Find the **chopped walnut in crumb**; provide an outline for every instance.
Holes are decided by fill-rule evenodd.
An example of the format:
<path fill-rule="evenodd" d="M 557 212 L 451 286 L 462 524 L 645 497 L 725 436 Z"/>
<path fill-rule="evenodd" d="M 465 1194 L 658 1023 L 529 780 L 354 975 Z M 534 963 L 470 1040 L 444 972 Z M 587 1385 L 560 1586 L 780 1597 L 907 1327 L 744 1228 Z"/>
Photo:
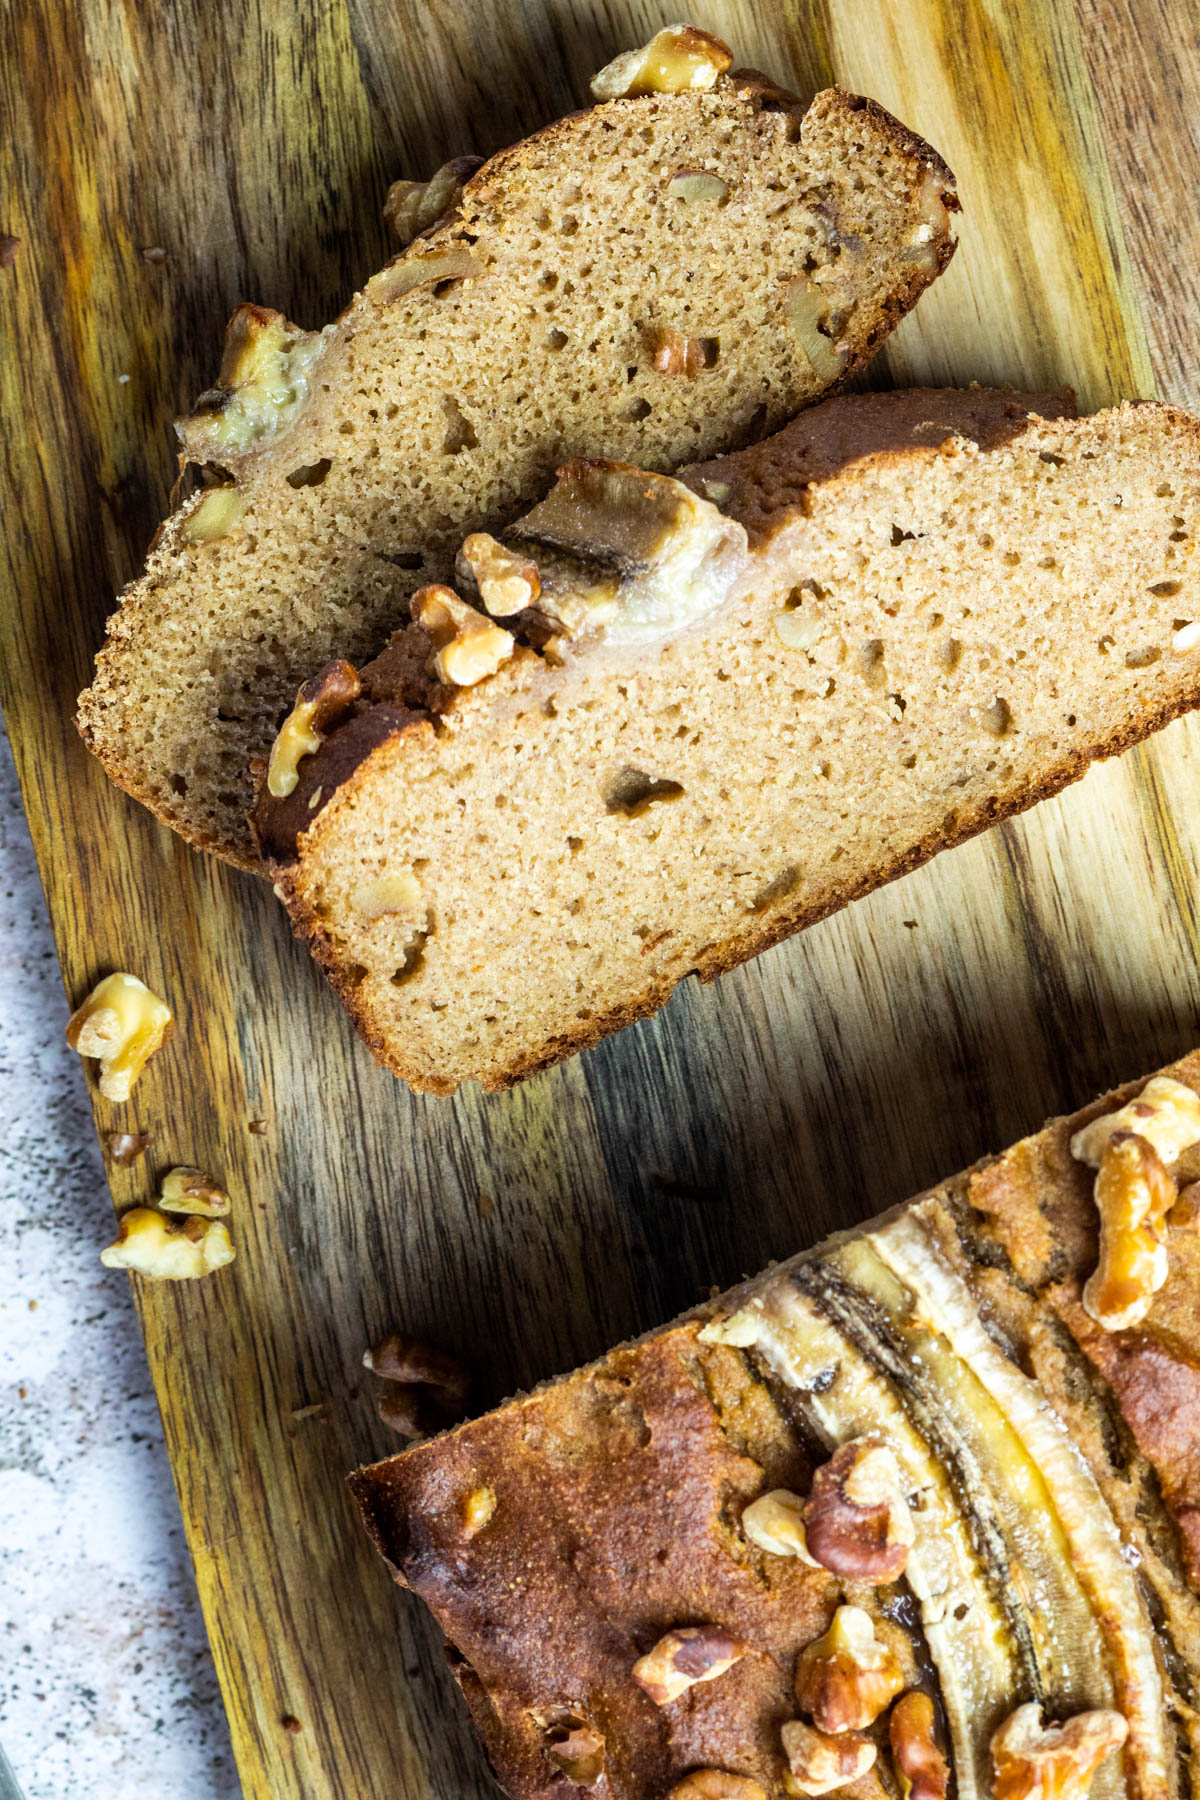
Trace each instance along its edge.
<path fill-rule="evenodd" d="M 688 24 L 677 24 L 662 29 L 642 48 L 621 54 L 597 73 L 590 85 L 592 95 L 598 102 L 653 93 L 675 93 L 708 89 L 732 66 L 732 52 L 724 42 Z"/>
<path fill-rule="evenodd" d="M 514 654 L 515 638 L 463 601 L 452 589 L 439 584 L 432 584 L 419 590 L 411 602 L 412 619 L 427 632 L 433 646 L 432 667 L 438 679 L 449 685 L 469 688 L 494 673 Z"/>
<path fill-rule="evenodd" d="M 789 1765 L 789 1772 L 784 1779 L 785 1791 L 791 1795 L 818 1796 L 829 1793 L 858 1779 L 874 1766 L 877 1754 L 876 1746 L 870 1738 L 859 1733 L 825 1734 L 801 1720 L 785 1723 L 780 1731 L 783 1749 Z"/>
<path fill-rule="evenodd" d="M 361 692 L 361 683 L 356 669 L 346 661 L 337 660 L 329 663 L 313 678 L 299 689 L 293 709 L 280 728 L 271 751 L 267 772 L 266 789 L 275 798 L 287 798 L 299 784 L 299 763 L 320 748 L 329 729 L 341 721 Z"/>
<path fill-rule="evenodd" d="M 383 1422 L 406 1437 L 422 1437 L 464 1417 L 471 1377 L 462 1362 L 406 1334 L 392 1333 L 364 1353 L 363 1364 L 390 1386 L 380 1403 L 378 1411 Z"/>
<path fill-rule="evenodd" d="M 657 1705 L 664 1706 L 674 1701 L 695 1684 L 714 1680 L 723 1674 L 747 1653 L 748 1646 L 723 1628 L 713 1625 L 679 1628 L 664 1635 L 649 1652 L 636 1661 L 632 1671 L 633 1679 Z"/>
<path fill-rule="evenodd" d="M 102 1251 L 99 1259 L 106 1267 L 127 1269 L 148 1279 L 185 1280 L 201 1278 L 230 1263 L 236 1255 L 226 1226 L 220 1221 L 190 1216 L 179 1225 L 152 1209 L 136 1207 L 119 1218 L 117 1242 Z"/>
<path fill-rule="evenodd" d="M 1039 1705 L 1033 1701 L 1018 1708 L 991 1737 L 992 1793 L 994 1800 L 1082 1800 L 1098 1767 L 1123 1745 L 1128 1735 L 1128 1723 L 1120 1713 L 1105 1708 L 1079 1714 L 1060 1725 L 1043 1725 Z"/>
<path fill-rule="evenodd" d="M 651 335 L 650 346 L 653 367 L 658 373 L 692 379 L 714 365 L 716 360 L 715 340 L 685 336 L 675 327 L 660 327 Z"/>
<path fill-rule="evenodd" d="M 468 1538 L 473 1537 L 489 1523 L 495 1512 L 497 1503 L 496 1494 L 491 1487 L 486 1485 L 471 1489 L 465 1496 L 462 1503 L 462 1516 L 463 1532 Z"/>
<path fill-rule="evenodd" d="M 67 1043 L 83 1057 L 100 1060 L 99 1089 L 104 1097 L 115 1102 L 126 1101 L 148 1061 L 162 1048 L 173 1025 L 171 1009 L 135 976 L 118 971 L 103 979 L 74 1013 L 66 1026 Z"/>
<path fill-rule="evenodd" d="M 838 1733 L 862 1730 L 871 1725 L 904 1687 L 904 1673 L 894 1652 L 877 1638 L 873 1620 L 865 1610 L 851 1605 L 839 1605 L 827 1632 L 800 1653 L 794 1683 L 797 1701 L 821 1732 Z"/>
<path fill-rule="evenodd" d="M 532 605 L 540 595 L 542 582 L 534 561 L 509 549 L 488 533 L 470 534 L 464 541 L 458 560 L 460 577 L 473 583 L 488 614 L 494 617 L 511 617 Z"/>
<path fill-rule="evenodd" d="M 530 1709 L 530 1717 L 544 1737 L 543 1754 L 554 1769 L 575 1786 L 590 1787 L 596 1784 L 605 1772 L 606 1742 L 603 1734 L 594 1723 L 581 1712 L 567 1705 L 548 1708 Z"/>
<path fill-rule="evenodd" d="M 393 236 L 402 247 L 438 224 L 459 202 L 464 184 L 482 165 L 484 159 L 475 155 L 462 155 L 443 164 L 428 181 L 396 180 L 389 189 L 383 210 L 383 218 Z"/>

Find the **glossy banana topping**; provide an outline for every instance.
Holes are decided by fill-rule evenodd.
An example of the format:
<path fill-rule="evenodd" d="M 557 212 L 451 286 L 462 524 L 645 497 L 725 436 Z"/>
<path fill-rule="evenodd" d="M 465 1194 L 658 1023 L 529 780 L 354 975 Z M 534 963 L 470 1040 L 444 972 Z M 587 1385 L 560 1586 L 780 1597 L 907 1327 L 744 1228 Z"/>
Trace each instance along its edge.
<path fill-rule="evenodd" d="M 937 1672 L 960 1800 L 983 1800 L 994 1788 L 991 1739 L 1021 1706 L 1050 1720 L 1121 1715 L 1129 1728 L 1123 1750 L 1100 1761 L 1089 1786 L 1096 1800 L 1168 1800 L 1174 1791 L 1165 1697 L 1151 1621 L 1126 1547 L 1092 1473 L 1047 1401 L 985 1324 L 945 1209 L 929 1200 L 879 1228 L 762 1284 L 737 1312 L 706 1327 L 703 1336 L 745 1347 L 771 1380 L 797 1396 L 809 1426 L 830 1447 L 865 1438 L 888 1445 L 899 1463 L 916 1531 L 904 1575 L 920 1606 L 922 1626 Z"/>

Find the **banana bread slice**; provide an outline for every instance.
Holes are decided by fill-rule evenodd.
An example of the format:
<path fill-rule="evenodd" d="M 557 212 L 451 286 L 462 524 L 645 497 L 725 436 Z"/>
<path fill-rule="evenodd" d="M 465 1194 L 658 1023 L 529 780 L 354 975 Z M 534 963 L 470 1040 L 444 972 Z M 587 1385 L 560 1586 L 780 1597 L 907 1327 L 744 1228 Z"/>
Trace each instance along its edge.
<path fill-rule="evenodd" d="M 230 325 L 219 383 L 180 424 L 183 469 L 211 484 L 180 499 L 151 546 L 145 573 L 123 594 L 78 713 L 79 729 L 112 778 L 192 842 L 248 869 L 257 865 L 247 825 L 250 760 L 265 748 L 298 683 L 332 653 L 360 659 L 378 652 L 420 585 L 449 578 L 465 532 L 512 521 L 570 456 L 617 455 L 663 470 L 759 437 L 838 383 L 869 356 L 951 257 L 952 176 L 935 152 L 870 100 L 829 89 L 807 106 L 754 72 L 729 73 L 730 52 L 705 34 L 677 27 L 642 68 L 612 68 L 597 79 L 598 102 L 489 160 L 473 175 L 451 164 L 421 190 L 399 183 L 389 211 L 405 232 L 425 227 L 324 332 L 306 332 L 266 309 L 242 306 Z"/>
<path fill-rule="evenodd" d="M 504 545 L 470 539 L 459 587 L 421 596 L 420 616 L 362 676 L 331 666 L 320 703 L 306 688 L 260 792 L 256 825 L 281 896 L 378 1058 L 413 1086 L 444 1094 L 469 1077 L 498 1088 L 659 1007 L 686 973 L 712 977 L 965 837 L 1051 793 L 1200 701 L 1200 599 L 1191 567 L 1200 485 L 1198 422 L 1168 405 L 1130 405 L 1076 421 L 1064 396 L 918 391 L 828 400 L 764 444 L 688 470 L 680 481 L 606 464 L 573 464 Z M 541 588 L 517 619 L 486 620 L 481 609 L 516 605 Z M 291 769 L 292 791 L 278 777 L 285 753 L 316 747 Z M 318 706 L 316 734 L 298 741 L 295 726 Z"/>
<path fill-rule="evenodd" d="M 1044 1797 L 1155 1800 L 1192 1793 L 1200 1729 L 1200 1361 L 1200 1248 L 1193 1182 L 1200 1173 L 1200 1052 L 1146 1084 L 1134 1084 L 871 1223 L 803 1254 L 639 1342 L 350 1478 L 370 1534 L 397 1579 L 427 1603 L 450 1642 L 453 1669 L 500 1781 L 515 1800 L 557 1800 L 580 1789 L 608 1800 L 756 1800 L 836 1790 L 858 1800 Z M 1154 1255 L 1133 1277 L 1125 1220 L 1131 1203 Z M 1124 1324 L 1108 1310 L 1119 1288 Z"/>

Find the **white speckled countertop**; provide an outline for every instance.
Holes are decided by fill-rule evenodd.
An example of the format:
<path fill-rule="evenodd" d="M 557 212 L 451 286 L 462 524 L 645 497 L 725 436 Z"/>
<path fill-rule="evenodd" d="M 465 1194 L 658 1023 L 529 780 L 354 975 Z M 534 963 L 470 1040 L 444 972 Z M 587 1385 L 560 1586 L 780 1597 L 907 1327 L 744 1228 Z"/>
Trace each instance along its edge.
<path fill-rule="evenodd" d="M 67 1008 L 7 742 L 0 728 L 0 1295 L 0 1740 L 28 1800 L 233 1800 L 240 1792 L 199 1609 L 154 1397 L 126 1277 L 101 1269 L 97 1251 L 111 1239 L 112 1215 L 80 1066 L 62 1038 Z"/>

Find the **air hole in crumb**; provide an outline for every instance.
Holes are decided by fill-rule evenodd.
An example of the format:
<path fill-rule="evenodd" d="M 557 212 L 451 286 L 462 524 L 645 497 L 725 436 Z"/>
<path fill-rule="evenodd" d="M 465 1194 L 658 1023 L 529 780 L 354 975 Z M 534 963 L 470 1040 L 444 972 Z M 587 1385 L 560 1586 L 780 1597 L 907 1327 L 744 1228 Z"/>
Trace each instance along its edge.
<path fill-rule="evenodd" d="M 1183 583 L 1177 579 L 1166 579 L 1151 585 L 1148 590 L 1151 595 L 1158 597 L 1172 597 L 1180 592 Z"/>
<path fill-rule="evenodd" d="M 169 779 L 169 786 L 174 793 L 181 797 L 186 796 L 188 789 L 187 780 L 181 775 L 176 773 L 171 775 Z"/>
<path fill-rule="evenodd" d="M 714 337 L 701 337 L 695 341 L 699 343 L 705 369 L 711 369 L 717 366 L 720 355 L 720 346 L 719 339 Z"/>
<path fill-rule="evenodd" d="M 558 351 L 564 348 L 568 341 L 567 334 L 558 328 L 551 328 L 547 333 L 547 347 L 552 351 Z"/>
<path fill-rule="evenodd" d="M 908 753 L 900 757 L 900 766 L 906 770 L 910 770 L 915 767 L 917 760 L 917 755 L 914 753 Z"/>
<path fill-rule="evenodd" d="M 674 780 L 656 777 L 627 764 L 621 771 L 609 781 L 604 790 L 605 805 L 609 812 L 621 813 L 630 818 L 642 816 L 652 805 L 679 799 L 684 793 L 684 787 Z"/>
<path fill-rule="evenodd" d="M 367 977 L 369 972 L 366 966 L 356 963 L 347 966 L 346 978 L 350 983 L 356 986 L 361 984 Z"/>
<path fill-rule="evenodd" d="M 1098 642 L 1097 649 L 1102 654 L 1108 654 L 1116 641 L 1110 636 L 1104 635 Z"/>
<path fill-rule="evenodd" d="M 624 410 L 622 416 L 626 421 L 638 422 L 649 416 L 652 410 L 651 403 L 640 397 L 633 400 Z"/>
<path fill-rule="evenodd" d="M 457 455 L 464 450 L 478 447 L 478 438 L 470 421 L 453 395 L 443 395 L 441 405 L 448 424 L 442 447 L 444 455 Z"/>
<path fill-rule="evenodd" d="M 979 534 L 978 543 L 981 548 L 987 550 L 994 547 L 994 538 L 987 532 Z"/>
<path fill-rule="evenodd" d="M 347 419 L 341 422 L 338 429 L 342 435 L 352 435 L 355 430 L 355 425 L 351 420 Z"/>
<path fill-rule="evenodd" d="M 1066 722 L 1069 727 L 1075 727 L 1077 723 L 1077 716 L 1073 714 L 1067 716 Z"/>
<path fill-rule="evenodd" d="M 1003 554 L 1002 559 L 1003 563 L 1009 567 L 1015 567 L 1021 562 L 1020 554 L 1014 551 L 1008 551 Z"/>
<path fill-rule="evenodd" d="M 416 934 L 411 944 L 406 948 L 402 963 L 390 977 L 390 984 L 397 987 L 405 985 L 416 975 L 424 960 L 426 944 L 429 934 L 426 930 L 420 930 Z"/>
<path fill-rule="evenodd" d="M 288 485 L 295 489 L 320 486 L 331 470 L 331 459 L 324 458 L 311 465 L 302 466 L 294 470 L 286 477 Z"/>
<path fill-rule="evenodd" d="M 1126 653 L 1124 660 L 1126 668 L 1135 670 L 1151 666 L 1161 660 L 1161 649 L 1155 645 L 1146 645 Z"/>
<path fill-rule="evenodd" d="M 573 855 L 577 854 L 583 848 L 583 839 L 576 836 L 568 836 L 567 843 L 570 853 Z"/>
<path fill-rule="evenodd" d="M 1187 541 L 1188 535 L 1187 531 L 1181 528 L 1177 528 L 1169 534 L 1169 542 L 1180 542 Z"/>
<path fill-rule="evenodd" d="M 893 523 L 891 527 L 891 542 L 894 547 L 904 542 L 916 540 L 918 536 L 925 535 L 902 529 L 898 524 Z"/>
<path fill-rule="evenodd" d="M 948 671 L 954 670 L 960 663 L 963 653 L 963 646 L 960 640 L 952 637 L 945 640 L 938 653 L 938 658 L 944 668 Z"/>
<path fill-rule="evenodd" d="M 1164 481 L 1157 486 L 1155 490 L 1156 497 L 1174 497 L 1174 489 L 1170 484 Z"/>
<path fill-rule="evenodd" d="M 1065 458 L 1059 454 L 1048 451 L 1043 451 L 1039 453 L 1039 460 L 1046 464 L 1057 467 L 1063 466 Z"/>
<path fill-rule="evenodd" d="M 878 689 L 886 686 L 887 676 L 883 640 L 872 639 L 865 642 L 860 648 L 857 654 L 858 668 L 864 682 L 869 688 Z"/>
<path fill-rule="evenodd" d="M 800 865 L 792 864 L 787 866 L 756 893 L 751 903 L 750 910 L 756 912 L 761 911 L 791 894 L 799 884 L 801 877 Z"/>
<path fill-rule="evenodd" d="M 419 553 L 402 551 L 394 552 L 381 551 L 377 553 L 381 559 L 401 569 L 409 571 L 415 571 L 421 569 L 423 558 Z"/>
<path fill-rule="evenodd" d="M 1005 735 L 1012 725 L 1012 711 L 1006 700 L 995 695 L 991 700 L 974 710 L 973 717 L 981 728 L 990 735 L 998 737 Z"/>

